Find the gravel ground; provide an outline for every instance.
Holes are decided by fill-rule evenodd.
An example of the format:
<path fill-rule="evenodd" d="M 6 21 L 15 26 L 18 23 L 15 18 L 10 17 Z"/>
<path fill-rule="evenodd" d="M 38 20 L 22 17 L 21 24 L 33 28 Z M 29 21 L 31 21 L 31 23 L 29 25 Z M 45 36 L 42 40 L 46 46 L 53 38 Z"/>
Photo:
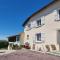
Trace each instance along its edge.
<path fill-rule="evenodd" d="M 9 54 L 1 55 L 0 56 L 0 60 L 60 60 L 60 57 L 50 55 L 41 53 L 40 52 L 36 52 L 28 50 L 22 49 L 23 50 L 19 50 Z"/>
<path fill-rule="evenodd" d="M 0 50 L 0 55 L 10 54 L 11 53 L 17 51 L 15 50 Z"/>

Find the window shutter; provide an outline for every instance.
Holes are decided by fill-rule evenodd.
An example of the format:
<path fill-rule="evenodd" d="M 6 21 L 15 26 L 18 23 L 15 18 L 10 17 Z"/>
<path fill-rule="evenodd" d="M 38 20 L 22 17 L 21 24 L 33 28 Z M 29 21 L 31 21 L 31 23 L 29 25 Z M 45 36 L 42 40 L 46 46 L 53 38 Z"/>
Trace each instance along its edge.
<path fill-rule="evenodd" d="M 56 21 L 57 19 L 58 21 L 58 14 L 57 10 L 54 10 L 55 17 L 54 15 Z"/>
<path fill-rule="evenodd" d="M 42 25 L 45 24 L 45 17 L 43 15 L 41 18 L 41 23 Z"/>
<path fill-rule="evenodd" d="M 43 33 L 41 33 L 41 39 L 43 42 L 45 38 L 45 34 Z"/>
<path fill-rule="evenodd" d="M 58 21 L 59 19 L 59 11 L 58 10 L 54 10 L 55 16 L 55 20 Z"/>
<path fill-rule="evenodd" d="M 37 24 L 36 21 L 33 21 L 32 24 L 32 28 L 36 27 Z"/>

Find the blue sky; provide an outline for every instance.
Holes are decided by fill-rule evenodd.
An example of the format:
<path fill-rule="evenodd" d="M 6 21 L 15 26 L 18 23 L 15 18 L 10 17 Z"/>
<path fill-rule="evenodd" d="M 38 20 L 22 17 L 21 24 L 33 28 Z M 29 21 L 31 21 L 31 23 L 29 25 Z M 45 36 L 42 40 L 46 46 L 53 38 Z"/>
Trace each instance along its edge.
<path fill-rule="evenodd" d="M 40 9 L 41 8 L 45 5 L 52 1 L 53 0 L 0 0 L 0 39 L 2 39 L 8 36 L 13 35 L 19 33 L 23 31 L 22 23 L 23 25 L 23 23 L 26 19 L 28 17 L 33 13 Z"/>

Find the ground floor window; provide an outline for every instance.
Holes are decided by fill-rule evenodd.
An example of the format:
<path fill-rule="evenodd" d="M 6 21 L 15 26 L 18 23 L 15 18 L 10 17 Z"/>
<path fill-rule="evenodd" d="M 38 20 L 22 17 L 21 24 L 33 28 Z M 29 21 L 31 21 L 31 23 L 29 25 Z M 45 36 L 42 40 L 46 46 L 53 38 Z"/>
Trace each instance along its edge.
<path fill-rule="evenodd" d="M 43 33 L 37 33 L 36 36 L 36 41 L 44 41 L 45 37 L 45 34 Z"/>
<path fill-rule="evenodd" d="M 39 34 L 36 34 L 37 41 L 41 41 L 41 33 L 37 33 Z"/>

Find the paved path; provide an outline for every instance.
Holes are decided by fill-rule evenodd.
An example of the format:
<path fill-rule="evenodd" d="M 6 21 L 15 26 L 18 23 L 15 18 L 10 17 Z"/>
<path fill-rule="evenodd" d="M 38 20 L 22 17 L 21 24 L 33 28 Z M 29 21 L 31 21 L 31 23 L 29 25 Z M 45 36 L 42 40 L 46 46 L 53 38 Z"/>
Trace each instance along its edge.
<path fill-rule="evenodd" d="M 21 51 L 17 51 L 9 54 L 1 55 L 0 56 L 0 60 L 60 60 L 60 57 L 50 55 L 41 53 L 35 52 L 28 50 L 19 50 Z"/>

